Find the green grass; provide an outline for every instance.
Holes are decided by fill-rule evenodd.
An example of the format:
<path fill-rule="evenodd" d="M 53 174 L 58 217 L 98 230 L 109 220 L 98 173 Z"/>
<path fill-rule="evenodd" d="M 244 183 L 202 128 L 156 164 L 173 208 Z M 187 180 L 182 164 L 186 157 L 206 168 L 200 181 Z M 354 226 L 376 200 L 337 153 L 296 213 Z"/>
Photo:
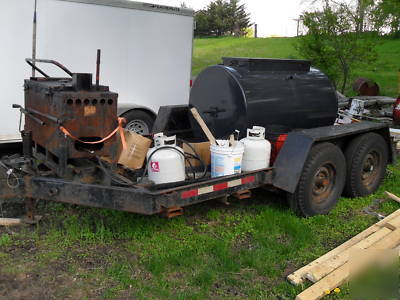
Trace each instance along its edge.
<path fill-rule="evenodd" d="M 35 295 L 43 295 L 34 289 L 40 287 L 42 292 L 57 298 L 69 295 L 79 299 L 92 298 L 117 299 L 133 297 L 144 299 L 174 298 L 181 299 L 227 298 L 293 298 L 303 287 L 295 287 L 286 282 L 285 276 L 343 242 L 377 221 L 374 217 L 363 215 L 362 209 L 372 203 L 374 199 L 383 197 L 385 189 L 400 195 L 400 165 L 390 166 L 385 182 L 376 194 L 365 198 L 351 199 L 343 198 L 329 215 L 303 219 L 292 214 L 283 198 L 257 189 L 252 199 L 242 200 L 230 199 L 230 207 L 214 201 L 186 208 L 184 216 L 170 220 L 155 216 L 149 217 L 102 209 L 86 208 L 55 203 L 49 203 L 40 210 L 45 214 L 44 221 L 35 227 L 27 227 L 16 231 L 0 233 L 0 277 L 10 278 L 10 283 L 14 280 L 24 288 L 30 287 Z M 384 202 L 379 211 L 388 214 L 400 207 L 396 202 L 388 200 Z M 348 291 L 345 287 L 340 295 L 331 297 L 347 298 Z"/>
<path fill-rule="evenodd" d="M 11 239 L 9 235 L 5 233 L 4 232 L 1 236 L 0 234 L 0 247 L 5 247 L 11 244 Z"/>
<path fill-rule="evenodd" d="M 292 38 L 269 38 L 263 39 L 241 38 L 224 37 L 226 38 L 207 38 L 195 39 L 194 45 L 193 64 L 192 71 L 196 76 L 201 70 L 210 65 L 221 63 L 221 57 L 228 56 L 251 57 L 285 58 L 299 58 L 293 45 L 294 39 Z"/>
<path fill-rule="evenodd" d="M 400 163 L 390 167 L 385 181 L 377 193 L 368 197 L 353 199 L 342 198 L 329 215 L 303 219 L 293 215 L 282 197 L 256 189 L 252 198 L 244 200 L 229 199 L 229 207 L 215 200 L 186 208 L 184 216 L 170 220 L 155 216 L 142 216 L 110 210 L 81 207 L 56 203 L 44 203 L 38 210 L 45 217 L 38 226 L 7 229 L 0 227 L 0 297 L 15 298 L 28 297 L 33 299 L 46 298 L 98 299 L 167 299 L 223 299 L 240 298 L 263 299 L 291 299 L 304 288 L 291 286 L 284 278 L 290 273 L 352 237 L 377 221 L 374 217 L 363 214 L 362 209 L 371 204 L 374 199 L 383 197 L 384 190 L 400 195 Z M 219 57 L 225 55 L 294 58 L 293 39 L 284 38 L 264 39 L 201 39 L 195 41 L 194 73 L 207 65 L 219 62 Z M 392 74 L 390 70 L 400 59 L 394 48 L 400 41 L 388 41 L 379 46 L 382 50 L 382 68 L 374 74 L 391 83 Z M 399 208 L 399 204 L 389 200 L 381 204 L 380 213 L 388 214 Z M 345 285 L 342 294 L 326 297 L 331 299 L 348 297 L 349 292 Z"/>
<path fill-rule="evenodd" d="M 353 78 L 360 77 L 365 77 L 370 78 L 374 80 L 380 85 L 381 89 L 381 94 L 384 95 L 395 97 L 399 96 L 400 90 L 400 82 L 398 78 L 397 72 L 400 71 L 400 39 L 394 40 L 385 40 L 385 39 L 378 42 L 376 48 L 378 55 L 377 61 L 362 69 L 355 70 Z"/>
<path fill-rule="evenodd" d="M 296 38 L 262 38 L 258 39 L 248 38 L 236 38 L 229 37 L 225 38 L 212 38 L 196 39 L 194 45 L 193 68 L 193 74 L 196 75 L 203 69 L 208 66 L 214 64 L 221 63 L 221 57 L 226 56 L 253 57 L 301 59 L 295 48 L 295 44 Z M 355 69 L 350 79 L 350 83 L 355 79 L 359 77 L 366 77 L 376 81 L 381 86 L 381 95 L 396 97 L 398 96 L 398 88 L 397 73 L 400 68 L 400 39 L 395 40 L 391 39 L 381 39 L 377 41 L 376 49 L 378 56 L 377 60 L 371 64 L 361 69 Z M 349 95 L 354 95 L 350 87 L 346 90 Z"/>

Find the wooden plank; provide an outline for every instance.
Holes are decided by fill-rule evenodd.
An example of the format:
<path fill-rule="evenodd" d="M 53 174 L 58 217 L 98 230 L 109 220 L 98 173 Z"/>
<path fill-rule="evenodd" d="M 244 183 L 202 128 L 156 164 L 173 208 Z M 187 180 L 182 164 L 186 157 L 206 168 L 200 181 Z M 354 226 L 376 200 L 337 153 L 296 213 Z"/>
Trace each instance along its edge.
<path fill-rule="evenodd" d="M 350 256 L 351 252 L 357 249 L 366 249 L 391 232 L 396 229 L 400 227 L 400 215 L 383 224 L 383 228 L 372 234 L 366 238 L 362 240 L 356 244 L 348 248 L 339 254 L 334 256 L 331 258 L 309 270 L 304 276 L 312 282 L 316 282 L 318 281 L 328 274 L 348 261 Z"/>
<path fill-rule="evenodd" d="M 397 196 L 387 191 L 385 191 L 385 194 L 391 199 L 399 203 L 400 203 L 400 197 Z"/>
<path fill-rule="evenodd" d="M 21 219 L 17 218 L 0 218 L 0 226 L 13 226 L 22 224 L 22 223 Z"/>
<path fill-rule="evenodd" d="M 343 265 L 329 274 L 325 277 L 298 295 L 297 294 L 296 300 L 309 300 L 320 299 L 325 296 L 325 291 L 331 291 L 342 284 L 348 280 L 351 274 L 356 271 L 353 264 L 350 262 L 348 262 Z M 391 249 L 397 246 L 400 242 L 400 229 L 395 230 L 381 240 L 377 242 L 372 246 L 368 249 Z M 379 255 L 379 252 L 375 252 L 375 255 Z M 360 269 L 363 266 L 359 266 Z"/>
<path fill-rule="evenodd" d="M 385 224 L 389 221 L 399 216 L 400 216 L 400 209 L 393 213 L 377 223 L 368 228 L 360 233 L 329 252 L 313 261 L 307 265 L 297 270 L 291 274 L 287 276 L 288 281 L 295 285 L 299 285 L 299 284 L 303 283 L 305 275 L 310 269 L 332 257 L 338 254 L 348 248 L 352 246 L 375 232 L 381 228 Z"/>
<path fill-rule="evenodd" d="M 396 248 L 400 243 L 400 228 L 397 229 L 385 237 L 374 244 L 370 247 L 367 249 L 373 249 L 378 250 L 391 249 Z"/>
<path fill-rule="evenodd" d="M 393 137 L 395 142 L 398 141 L 400 141 L 400 129 L 390 128 L 390 133 L 391 137 Z"/>
<path fill-rule="evenodd" d="M 400 228 L 400 217 L 395 217 L 397 218 L 394 218 L 390 220 L 389 220 L 382 225 L 388 228 L 393 230 L 399 228 Z"/>
<path fill-rule="evenodd" d="M 383 105 L 392 104 L 396 102 L 396 99 L 391 97 L 383 96 L 355 96 L 350 98 L 355 99 L 363 100 L 364 102 L 364 106 L 367 107 L 378 104 Z M 339 97 L 339 107 L 342 108 L 348 105 L 350 100 L 351 99 L 345 96 L 338 95 Z"/>
<path fill-rule="evenodd" d="M 192 107 L 190 110 L 193 116 L 196 120 L 209 140 L 211 144 L 212 144 L 216 145 L 216 141 L 215 138 L 202 118 L 196 108 Z"/>
<path fill-rule="evenodd" d="M 369 236 L 352 246 L 346 249 L 342 252 L 332 257 L 324 262 L 317 265 L 308 271 L 305 276 L 309 280 L 314 283 L 320 280 L 328 274 L 344 264 L 349 261 L 352 252 L 356 251 L 354 250 L 366 249 L 392 232 L 392 230 L 386 227 L 383 227 Z"/>
<path fill-rule="evenodd" d="M 397 246 L 394 250 L 397 252 L 399 257 L 400 257 L 400 246 Z"/>

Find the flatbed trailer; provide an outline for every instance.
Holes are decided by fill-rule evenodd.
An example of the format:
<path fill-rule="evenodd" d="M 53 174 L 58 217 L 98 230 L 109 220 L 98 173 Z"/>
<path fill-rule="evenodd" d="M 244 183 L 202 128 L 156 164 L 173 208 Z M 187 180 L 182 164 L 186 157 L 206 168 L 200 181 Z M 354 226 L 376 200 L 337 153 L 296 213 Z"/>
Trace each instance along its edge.
<path fill-rule="evenodd" d="M 165 214 L 170 217 L 180 215 L 184 207 L 195 204 L 257 188 L 265 187 L 275 191 L 280 191 L 287 195 L 293 208 L 302 216 L 308 216 L 327 213 L 336 203 L 344 190 L 350 198 L 371 193 L 378 188 L 384 176 L 387 164 L 396 161 L 388 125 L 379 123 L 361 122 L 346 125 L 328 126 L 289 132 L 288 136 L 273 165 L 269 168 L 228 176 L 213 178 L 209 177 L 194 182 L 163 185 L 158 186 L 140 183 L 136 183 L 129 187 L 86 183 L 28 172 L 26 166 L 29 162 L 24 156 L 6 157 L 0 161 L 2 176 L 5 180 L 0 181 L 2 199 L 20 197 L 26 199 L 28 216 L 33 219 L 34 202 L 38 199 L 131 212 L 144 215 Z M 186 138 L 192 130 L 188 105 L 161 107 L 152 132 L 163 132 L 167 135 L 172 134 Z M 360 186 L 359 177 L 368 179 L 368 185 Z M 335 154 L 338 158 L 339 166 L 335 160 Z"/>

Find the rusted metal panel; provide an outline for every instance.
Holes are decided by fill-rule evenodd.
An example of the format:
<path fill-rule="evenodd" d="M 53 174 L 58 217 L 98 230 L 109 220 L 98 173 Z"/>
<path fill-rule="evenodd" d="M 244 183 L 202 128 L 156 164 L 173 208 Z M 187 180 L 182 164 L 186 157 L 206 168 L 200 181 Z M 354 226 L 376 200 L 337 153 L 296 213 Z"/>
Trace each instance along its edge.
<path fill-rule="evenodd" d="M 25 132 L 31 132 L 35 150 L 33 155 L 44 157 L 49 163 L 49 167 L 59 166 L 58 174 L 62 175 L 62 166 L 65 166 L 70 159 L 87 158 L 98 156 L 108 156 L 115 160 L 117 153 L 117 145 L 115 136 L 99 144 L 85 144 L 67 137 L 60 129 L 61 124 L 72 135 L 84 141 L 91 142 L 98 141 L 110 134 L 118 125 L 117 116 L 117 102 L 118 94 L 109 91 L 107 86 L 92 87 L 92 74 L 75 74 L 70 78 L 32 78 L 25 81 Z"/>

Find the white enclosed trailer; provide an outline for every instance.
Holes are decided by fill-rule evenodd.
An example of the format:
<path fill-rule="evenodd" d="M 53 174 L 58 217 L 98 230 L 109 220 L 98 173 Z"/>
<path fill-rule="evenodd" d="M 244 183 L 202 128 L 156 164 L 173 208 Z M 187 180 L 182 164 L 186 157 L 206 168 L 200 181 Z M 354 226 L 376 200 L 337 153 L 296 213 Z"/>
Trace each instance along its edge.
<path fill-rule="evenodd" d="M 188 103 L 190 84 L 193 35 L 193 10 L 124 0 L 37 0 L 37 51 L 36 58 L 52 59 L 60 62 L 73 72 L 95 73 L 96 50 L 101 49 L 101 65 L 100 84 L 109 85 L 111 90 L 119 93 L 119 114 L 127 118 L 129 122 L 127 126 L 131 129 L 144 133 L 148 132 L 160 105 L 167 105 Z M 23 80 L 31 75 L 31 69 L 24 59 L 32 56 L 32 36 L 33 30 L 34 0 L 0 0 L 0 89 L 1 93 L 0 112 L 0 135 L 3 142 L 19 139 L 18 127 L 19 119 L 19 112 L 11 107 L 13 103 L 24 104 Z M 51 76 L 66 76 L 60 71 L 45 65 L 37 65 Z"/>

